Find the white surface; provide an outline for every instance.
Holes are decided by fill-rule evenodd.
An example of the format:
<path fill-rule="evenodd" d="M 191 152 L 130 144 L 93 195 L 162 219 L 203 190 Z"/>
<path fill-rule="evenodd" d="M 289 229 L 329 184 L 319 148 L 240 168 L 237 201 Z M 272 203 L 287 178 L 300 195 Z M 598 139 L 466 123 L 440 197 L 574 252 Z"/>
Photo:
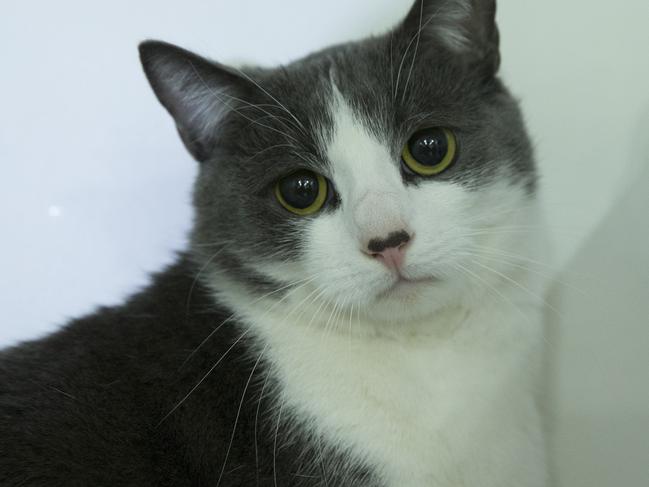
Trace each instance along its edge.
<path fill-rule="evenodd" d="M 181 146 L 170 119 L 154 99 L 138 66 L 136 42 L 148 37 L 171 41 L 224 61 L 285 62 L 327 44 L 382 31 L 408 10 L 411 0 L 330 0 L 324 9 L 322 2 L 249 0 L 200 2 L 125 1 L 99 2 L 70 1 L 46 2 L 7 0 L 0 9 L 0 228 L 0 305 L 4 313 L 0 328 L 0 345 L 39 335 L 98 304 L 113 304 L 145 282 L 147 273 L 172 260 L 172 250 L 182 248 L 190 222 L 189 193 L 196 166 Z M 649 1 L 629 0 L 621 3 L 581 0 L 501 0 L 499 17 L 503 42 L 504 76 L 523 104 L 538 150 L 548 214 L 564 284 L 555 284 L 550 298 L 558 312 L 547 316 L 556 333 L 550 337 L 556 368 L 559 466 L 565 486 L 646 485 L 649 460 L 649 372 L 649 224 L 647 220 L 649 173 L 649 61 L 647 57 Z"/>

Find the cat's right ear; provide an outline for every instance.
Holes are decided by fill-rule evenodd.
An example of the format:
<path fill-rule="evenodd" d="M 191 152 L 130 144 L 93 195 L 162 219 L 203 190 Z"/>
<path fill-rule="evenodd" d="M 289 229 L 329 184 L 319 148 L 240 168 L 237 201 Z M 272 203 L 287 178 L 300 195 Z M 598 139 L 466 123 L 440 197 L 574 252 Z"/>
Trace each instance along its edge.
<path fill-rule="evenodd" d="M 499 33 L 496 21 L 496 0 L 415 0 L 399 31 L 406 35 L 409 42 L 408 46 L 432 39 L 440 46 L 450 52 L 459 60 L 469 65 L 481 67 L 483 73 L 490 77 L 496 74 L 500 66 Z"/>
<path fill-rule="evenodd" d="M 229 68 L 201 57 L 177 46 L 163 42 L 150 40 L 141 43 L 139 47 L 140 59 L 149 82 L 158 99 L 173 117 L 182 140 L 194 158 L 201 162 L 209 158 L 218 132 L 218 126 L 227 112 L 233 108 L 233 98 L 238 96 L 245 82 L 241 77 Z"/>

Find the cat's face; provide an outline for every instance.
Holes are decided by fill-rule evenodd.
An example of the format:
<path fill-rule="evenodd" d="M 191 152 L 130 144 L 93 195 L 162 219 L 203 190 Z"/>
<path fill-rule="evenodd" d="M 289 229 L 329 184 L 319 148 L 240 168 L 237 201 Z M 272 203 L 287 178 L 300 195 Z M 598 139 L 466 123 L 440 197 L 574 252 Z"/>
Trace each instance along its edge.
<path fill-rule="evenodd" d="M 404 23 L 388 35 L 324 51 L 285 67 L 271 70 L 247 69 L 243 72 L 218 66 L 171 46 L 154 43 L 142 45 L 142 55 L 148 75 L 160 99 L 176 119 L 182 138 L 202 166 L 194 197 L 197 211 L 192 250 L 210 279 L 236 284 L 256 298 L 279 289 L 274 296 L 313 310 L 326 309 L 329 316 L 350 316 L 361 313 L 373 320 L 389 323 L 423 318 L 444 306 L 460 304 L 485 293 L 496 280 L 511 279 L 504 257 L 524 254 L 525 232 L 515 231 L 529 222 L 535 185 L 535 173 L 529 143 L 515 102 L 495 76 L 498 64 L 497 37 L 490 1 L 474 5 L 467 0 L 418 1 Z"/>

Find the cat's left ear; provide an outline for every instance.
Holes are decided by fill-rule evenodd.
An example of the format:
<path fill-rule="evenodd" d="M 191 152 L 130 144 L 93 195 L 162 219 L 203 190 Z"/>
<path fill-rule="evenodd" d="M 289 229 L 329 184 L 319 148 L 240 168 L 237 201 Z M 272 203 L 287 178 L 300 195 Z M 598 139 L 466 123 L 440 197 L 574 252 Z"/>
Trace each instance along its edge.
<path fill-rule="evenodd" d="M 432 39 L 443 46 L 459 59 L 465 63 L 480 67 L 487 76 L 494 76 L 500 67 L 499 34 L 495 19 L 496 9 L 496 0 L 416 0 L 401 27 L 402 31 L 416 41 L 418 34 L 424 39 Z"/>
<path fill-rule="evenodd" d="M 204 58 L 174 45 L 159 41 L 145 41 L 139 45 L 140 58 L 146 75 L 158 99 L 175 120 L 178 131 L 185 145 L 194 158 L 201 162 L 209 158 L 219 134 L 219 125 L 227 113 L 235 108 L 237 102 L 244 94 L 247 82 L 232 69 Z"/>

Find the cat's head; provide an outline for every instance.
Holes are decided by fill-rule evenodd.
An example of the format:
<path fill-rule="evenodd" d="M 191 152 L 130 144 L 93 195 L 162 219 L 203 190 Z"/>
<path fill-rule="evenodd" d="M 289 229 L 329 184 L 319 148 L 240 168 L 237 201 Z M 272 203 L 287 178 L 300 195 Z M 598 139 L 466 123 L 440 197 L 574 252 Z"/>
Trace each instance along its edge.
<path fill-rule="evenodd" d="M 196 221 L 192 239 L 193 254 L 216 289 L 228 282 L 254 298 L 268 293 L 280 299 L 292 293 L 311 309 L 336 307 L 341 316 L 359 313 L 382 323 L 422 318 L 441 308 L 476 299 L 513 270 L 502 257 L 524 254 L 525 232 L 514 231 L 521 223 L 528 224 L 535 190 L 535 170 L 529 143 L 517 105 L 496 75 L 500 64 L 494 0 L 417 0 L 406 19 L 387 35 L 333 47 L 276 69 L 236 69 L 217 64 L 176 47 L 158 42 L 144 42 L 140 54 L 148 77 L 160 101 L 173 116 L 182 139 L 201 166 L 195 192 Z"/>

